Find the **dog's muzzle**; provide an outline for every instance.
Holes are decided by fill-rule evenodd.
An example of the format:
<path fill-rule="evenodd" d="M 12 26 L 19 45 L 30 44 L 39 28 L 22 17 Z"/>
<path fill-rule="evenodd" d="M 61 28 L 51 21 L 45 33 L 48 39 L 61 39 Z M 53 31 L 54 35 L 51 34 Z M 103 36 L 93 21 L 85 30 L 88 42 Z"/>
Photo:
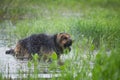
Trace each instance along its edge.
<path fill-rule="evenodd" d="M 64 46 L 65 47 L 70 47 L 72 44 L 72 40 L 71 39 L 68 41 L 67 42 Z"/>

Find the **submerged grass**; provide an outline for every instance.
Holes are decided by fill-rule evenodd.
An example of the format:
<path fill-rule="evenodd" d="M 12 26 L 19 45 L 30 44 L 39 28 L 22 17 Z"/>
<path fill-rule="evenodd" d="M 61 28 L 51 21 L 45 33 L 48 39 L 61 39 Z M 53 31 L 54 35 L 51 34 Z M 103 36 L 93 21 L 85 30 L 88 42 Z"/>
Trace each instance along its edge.
<path fill-rule="evenodd" d="M 120 74 L 119 67 L 119 57 L 116 55 L 119 55 L 120 39 L 120 24 L 119 26 L 120 18 L 120 5 L 119 0 L 94 0 L 90 1 L 78 0 L 58 0 L 54 1 L 42 0 L 37 1 L 29 0 L 25 0 L 27 1 L 21 0 L 13 1 L 7 6 L 8 3 L 7 0 L 2 1 L 4 4 L 1 5 L 5 6 L 0 13 L 0 15 L 4 15 L 5 16 L 1 18 L 7 18 L 9 17 L 10 23 L 6 29 L 9 30 L 9 34 L 16 36 L 14 37 L 9 37 L 7 38 L 15 42 L 16 42 L 16 38 L 18 40 L 32 34 L 41 33 L 53 34 L 61 32 L 65 32 L 70 33 L 72 37 L 75 41 L 73 44 L 72 48 L 72 52 L 70 54 L 66 54 L 66 56 L 68 56 L 65 60 L 65 65 L 61 66 L 55 65 L 58 63 L 55 61 L 51 64 L 50 69 L 51 70 L 56 69 L 54 68 L 59 67 L 61 72 L 60 71 L 61 76 L 57 78 L 59 80 L 98 80 L 102 79 L 105 80 L 109 79 L 110 80 L 115 79 L 113 80 L 118 80 L 120 79 L 119 74 Z M 37 74 L 37 65 L 35 67 L 36 69 L 34 74 Z M 34 80 L 34 78 L 30 77 L 27 79 Z M 2 28 L 6 25 L 1 24 Z M 33 63 L 37 64 L 36 61 L 35 61 L 31 63 Z M 57 79 L 55 78 L 51 79 L 55 80 Z M 23 3 L 24 1 L 24 4 L 20 4 Z M 14 5 L 12 4 L 17 3 Z"/>

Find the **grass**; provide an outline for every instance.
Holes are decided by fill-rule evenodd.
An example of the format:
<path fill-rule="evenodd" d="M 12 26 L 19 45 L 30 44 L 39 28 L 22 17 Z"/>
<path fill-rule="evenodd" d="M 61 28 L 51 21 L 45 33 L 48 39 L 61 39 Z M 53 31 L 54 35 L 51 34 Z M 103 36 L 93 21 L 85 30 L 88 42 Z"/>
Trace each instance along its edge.
<path fill-rule="evenodd" d="M 103 51 L 104 47 L 96 56 L 94 68 L 92 71 L 93 74 L 92 79 L 95 80 L 102 80 L 100 79 L 105 80 L 109 80 L 107 79 L 111 80 L 115 79 L 113 80 L 119 80 L 120 79 L 119 75 L 120 73 L 119 69 L 120 63 L 119 65 L 120 60 L 118 59 L 119 55 L 119 51 L 120 49 L 117 49 L 111 50 L 111 53 L 105 52 L 104 49 Z"/>
<path fill-rule="evenodd" d="M 120 1 L 118 0 L 93 0 L 89 1 L 81 0 L 54 0 L 56 1 L 41 0 L 37 1 L 29 0 L 23 1 L 25 0 L 20 0 L 12 1 L 10 5 L 7 0 L 2 0 L 3 3 L 1 4 L 2 8 L 0 12 L 0 16 L 1 21 L 0 25 L 2 29 L 9 30 L 5 33 L 11 34 L 6 37 L 10 40 L 9 42 L 13 41 L 12 45 L 18 40 L 35 33 L 42 33 L 53 34 L 61 32 L 65 32 L 70 33 L 72 37 L 75 41 L 72 47 L 72 51 L 70 54 L 66 54 L 69 58 L 68 57 L 65 61 L 65 65 L 61 66 L 56 65 L 56 61 L 50 65 L 50 70 L 58 67 L 60 68 L 62 77 L 58 77 L 57 79 L 60 80 L 101 80 L 99 79 L 106 80 L 110 80 L 114 79 L 115 80 L 120 80 L 119 76 L 120 72 L 118 69 L 119 69 L 119 50 L 120 44 L 119 46 L 120 40 L 120 28 L 119 24 L 120 20 L 120 7 L 119 9 Z M 111 53 L 108 55 L 109 51 Z M 57 78 L 53 78 L 53 80 L 54 80 Z M 11 44 L 10 42 L 8 45 Z M 110 67 L 107 66 L 112 66 Z"/>

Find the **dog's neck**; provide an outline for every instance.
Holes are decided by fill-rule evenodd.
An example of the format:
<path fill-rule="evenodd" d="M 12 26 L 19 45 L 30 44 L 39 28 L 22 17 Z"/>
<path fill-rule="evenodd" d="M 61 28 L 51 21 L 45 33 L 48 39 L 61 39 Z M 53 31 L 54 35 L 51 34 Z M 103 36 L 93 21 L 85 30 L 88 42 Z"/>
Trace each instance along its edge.
<path fill-rule="evenodd" d="M 63 48 L 58 44 L 56 40 L 57 40 L 57 35 L 56 33 L 53 37 L 54 41 L 54 49 L 58 56 L 59 55 L 63 53 Z"/>

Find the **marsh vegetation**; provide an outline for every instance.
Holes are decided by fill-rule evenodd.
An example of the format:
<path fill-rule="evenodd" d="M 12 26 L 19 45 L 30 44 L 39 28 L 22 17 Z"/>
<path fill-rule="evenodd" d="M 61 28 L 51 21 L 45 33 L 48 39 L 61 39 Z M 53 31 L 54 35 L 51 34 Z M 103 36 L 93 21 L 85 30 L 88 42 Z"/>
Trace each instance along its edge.
<path fill-rule="evenodd" d="M 32 34 L 43 33 L 52 34 L 62 32 L 70 33 L 72 37 L 74 40 L 74 42 L 72 46 L 72 51 L 68 54 L 63 54 L 62 58 L 65 64 L 62 66 L 57 65 L 56 57 L 57 56 L 53 55 L 54 62 L 50 64 L 46 63 L 41 64 L 40 62 L 36 60 L 37 56 L 35 55 L 33 60 L 31 61 L 26 62 L 28 69 L 27 73 L 22 70 L 18 70 L 19 74 L 23 80 L 24 79 L 34 80 L 39 78 L 39 72 L 40 72 L 47 69 L 47 72 L 50 73 L 54 74 L 58 74 L 57 77 L 54 76 L 49 79 L 54 80 L 107 80 L 120 80 L 120 46 L 120 1 L 118 0 L 93 0 L 89 1 L 83 0 L 1 0 L 0 3 L 0 47 L 9 47 L 14 46 L 16 42 L 20 39 L 24 38 Z M 0 74 L 0 80 L 4 79 L 2 80 L 8 79 L 3 76 L 2 71 Z M 43 70 L 38 67 L 42 65 L 44 67 Z M 4 52 L 6 48 L 4 48 L 3 52 L 0 53 L 0 54 L 4 54 Z M 25 73 L 28 74 L 24 77 Z M 2 63 L 0 60 L 0 64 L 2 65 Z"/>

